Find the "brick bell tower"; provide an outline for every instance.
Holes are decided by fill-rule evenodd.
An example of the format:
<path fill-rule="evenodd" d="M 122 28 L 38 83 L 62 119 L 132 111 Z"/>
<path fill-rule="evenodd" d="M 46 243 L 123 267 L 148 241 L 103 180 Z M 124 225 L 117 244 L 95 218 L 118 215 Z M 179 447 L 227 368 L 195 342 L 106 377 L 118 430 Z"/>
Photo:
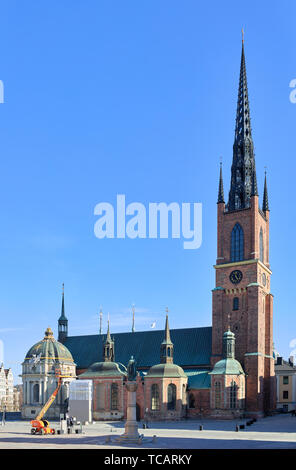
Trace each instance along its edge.
<path fill-rule="evenodd" d="M 236 338 L 236 358 L 242 365 L 246 374 L 246 412 L 252 415 L 261 415 L 265 412 L 275 408 L 275 379 L 273 353 L 273 296 L 270 292 L 270 281 L 271 273 L 269 261 L 269 210 L 266 175 L 265 175 L 264 192 L 262 210 L 259 206 L 254 150 L 251 129 L 244 47 L 243 39 L 242 48 L 234 144 L 230 187 L 228 203 L 225 205 L 221 164 L 217 208 L 217 261 L 214 267 L 216 271 L 216 286 L 213 290 L 212 299 L 212 365 L 222 358 L 222 339 L 230 321 L 230 327 Z"/>

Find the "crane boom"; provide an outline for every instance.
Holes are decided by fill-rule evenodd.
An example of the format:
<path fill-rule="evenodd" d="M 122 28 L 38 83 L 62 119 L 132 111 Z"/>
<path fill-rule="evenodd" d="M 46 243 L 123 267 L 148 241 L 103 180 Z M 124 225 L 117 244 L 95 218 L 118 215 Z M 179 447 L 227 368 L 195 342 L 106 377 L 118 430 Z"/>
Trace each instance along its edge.
<path fill-rule="evenodd" d="M 41 420 L 44 415 L 56 398 L 57 395 L 61 386 L 61 381 L 62 383 L 61 377 L 60 375 L 58 379 L 58 383 L 57 387 L 41 410 L 36 418 L 36 420 Z"/>
<path fill-rule="evenodd" d="M 60 389 L 62 382 L 62 378 L 73 377 L 70 375 L 61 375 L 61 373 L 60 369 L 56 369 L 55 374 L 58 379 L 58 382 L 57 387 L 51 395 L 46 403 L 40 411 L 38 415 L 35 419 L 36 420 L 41 420 L 44 415 L 49 408 L 52 404 L 56 398 L 57 395 Z"/>

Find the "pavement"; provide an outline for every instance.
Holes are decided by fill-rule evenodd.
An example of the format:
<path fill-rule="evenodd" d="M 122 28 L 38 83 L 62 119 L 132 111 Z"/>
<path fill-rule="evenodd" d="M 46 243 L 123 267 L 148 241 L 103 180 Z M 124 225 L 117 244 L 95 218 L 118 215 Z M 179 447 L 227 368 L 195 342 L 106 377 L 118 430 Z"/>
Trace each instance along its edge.
<path fill-rule="evenodd" d="M 117 442 L 117 438 L 124 432 L 124 422 L 96 422 L 83 427 L 83 434 L 71 434 L 36 436 L 30 434 L 31 427 L 29 421 L 8 421 L 4 426 L 0 426 L 0 449 L 116 449 L 142 448 L 157 449 L 296 449 L 296 418 L 288 414 L 263 418 L 239 432 L 235 432 L 236 424 L 245 424 L 245 420 L 235 421 L 215 420 L 185 420 L 173 422 L 151 422 L 148 429 L 142 429 L 142 423 L 139 423 L 139 433 L 144 435 L 143 444 L 122 444 Z M 58 429 L 59 424 L 52 421 L 51 426 Z M 198 429 L 202 423 L 203 431 Z M 156 435 L 156 440 L 152 438 Z"/>

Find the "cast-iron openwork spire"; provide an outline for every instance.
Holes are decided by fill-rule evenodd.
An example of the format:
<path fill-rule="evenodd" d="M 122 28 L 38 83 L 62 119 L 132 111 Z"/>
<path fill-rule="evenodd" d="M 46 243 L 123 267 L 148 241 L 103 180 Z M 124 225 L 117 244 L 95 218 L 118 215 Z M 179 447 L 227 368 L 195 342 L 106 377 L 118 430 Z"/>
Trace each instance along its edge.
<path fill-rule="evenodd" d="M 256 182 L 255 167 L 254 146 L 252 138 L 248 92 L 246 69 L 244 47 L 244 41 L 242 41 L 242 47 L 239 84 L 234 144 L 233 147 L 233 159 L 231 171 L 231 184 L 227 209 L 231 211 L 250 207 L 250 199 L 252 192 L 256 191 L 256 185 L 252 184 Z"/>

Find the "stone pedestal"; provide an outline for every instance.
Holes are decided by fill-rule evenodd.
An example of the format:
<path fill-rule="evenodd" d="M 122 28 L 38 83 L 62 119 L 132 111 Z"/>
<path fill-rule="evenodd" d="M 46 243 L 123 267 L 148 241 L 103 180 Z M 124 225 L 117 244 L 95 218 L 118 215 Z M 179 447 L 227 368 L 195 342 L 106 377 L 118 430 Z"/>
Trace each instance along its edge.
<path fill-rule="evenodd" d="M 138 425 L 136 417 L 136 397 L 137 383 L 134 381 L 129 381 L 126 383 L 127 393 L 127 418 L 125 426 L 125 433 L 119 437 L 120 441 L 124 442 L 128 442 L 139 443 L 141 437 L 138 432 Z"/>

